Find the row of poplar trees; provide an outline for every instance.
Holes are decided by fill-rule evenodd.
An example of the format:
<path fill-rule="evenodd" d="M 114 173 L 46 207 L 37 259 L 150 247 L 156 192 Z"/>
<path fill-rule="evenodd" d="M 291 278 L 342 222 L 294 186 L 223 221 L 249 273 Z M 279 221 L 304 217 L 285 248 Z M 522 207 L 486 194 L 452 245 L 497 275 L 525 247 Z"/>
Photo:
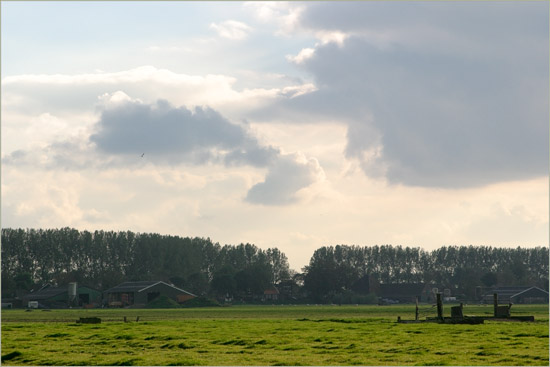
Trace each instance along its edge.
<path fill-rule="evenodd" d="M 449 288 L 464 295 L 468 299 L 473 299 L 476 286 L 508 285 L 535 286 L 548 290 L 548 247 L 524 248 L 501 248 L 482 246 L 447 246 L 431 251 L 415 248 L 388 245 L 378 246 L 327 246 L 317 249 L 300 274 L 290 269 L 287 258 L 278 248 L 261 249 L 252 244 L 222 245 L 213 242 L 208 238 L 194 238 L 145 233 L 102 231 L 80 231 L 72 228 L 50 229 L 16 229 L 4 228 L 1 233 L 2 269 L 2 293 L 4 297 L 46 283 L 63 285 L 74 281 L 103 291 L 124 281 L 141 280 L 164 280 L 198 295 L 241 297 L 260 295 L 273 284 L 284 284 L 293 288 L 292 295 L 306 301 L 333 302 L 336 295 L 372 293 L 372 283 L 430 283 Z"/>
<path fill-rule="evenodd" d="M 12 293 L 17 289 L 29 289 L 35 285 L 48 283 L 63 285 L 74 281 L 102 291 L 125 281 L 154 280 L 164 280 L 198 295 L 241 295 L 262 294 L 267 287 L 290 277 L 288 261 L 285 255 L 275 248 L 264 250 L 248 243 L 235 246 L 215 244 L 208 238 L 194 238 L 145 233 L 102 231 L 89 232 L 68 228 L 56 229 L 2 229 L 2 293 Z"/>
<path fill-rule="evenodd" d="M 475 300 L 476 287 L 509 286 L 535 286 L 548 291 L 549 261 L 548 247 L 523 248 L 503 248 L 483 246 L 445 246 L 431 251 L 415 248 L 388 245 L 367 247 L 338 245 L 323 247 L 315 251 L 308 266 L 304 268 L 305 283 L 310 294 L 317 302 L 328 301 L 343 293 L 350 292 L 372 291 L 372 283 L 424 283 L 451 289 L 453 294 L 462 296 L 464 299 Z"/>

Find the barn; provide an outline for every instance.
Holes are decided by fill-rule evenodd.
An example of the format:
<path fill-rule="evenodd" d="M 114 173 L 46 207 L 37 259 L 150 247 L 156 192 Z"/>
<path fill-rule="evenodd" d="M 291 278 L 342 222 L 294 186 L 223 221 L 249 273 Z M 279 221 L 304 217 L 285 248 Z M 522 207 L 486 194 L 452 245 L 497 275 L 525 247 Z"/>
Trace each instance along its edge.
<path fill-rule="evenodd" d="M 56 308 L 79 307 L 87 307 L 98 306 L 101 304 L 102 294 L 100 291 L 86 286 L 79 286 L 75 283 L 69 283 L 69 285 L 56 287 L 47 284 L 35 292 L 32 292 L 22 297 L 24 307 L 29 307 L 29 301 L 33 307 Z"/>
<path fill-rule="evenodd" d="M 519 286 L 508 286 L 504 287 L 497 287 L 484 289 L 484 292 L 481 299 L 484 303 L 493 303 L 493 294 L 497 293 L 499 302 L 504 303 L 548 303 L 549 299 L 549 293 L 543 289 L 533 286 L 530 287 L 526 286 L 521 287 Z"/>
<path fill-rule="evenodd" d="M 549 292 L 546 291 L 537 287 L 531 287 L 527 289 L 517 293 L 511 296 L 510 299 L 512 303 L 549 303 Z"/>
<path fill-rule="evenodd" d="M 133 281 L 122 283 L 104 292 L 104 299 L 109 307 L 126 307 L 130 306 L 137 307 L 142 307 L 162 295 L 166 296 L 181 304 L 188 300 L 196 297 L 196 295 L 162 281 Z"/>

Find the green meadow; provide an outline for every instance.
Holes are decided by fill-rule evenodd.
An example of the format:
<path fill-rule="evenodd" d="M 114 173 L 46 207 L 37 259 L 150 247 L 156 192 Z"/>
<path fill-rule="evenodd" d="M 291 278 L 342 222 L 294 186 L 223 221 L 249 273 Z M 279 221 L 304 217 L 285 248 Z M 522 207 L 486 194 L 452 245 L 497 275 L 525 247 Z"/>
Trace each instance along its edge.
<path fill-rule="evenodd" d="M 142 309 L 94 310 L 56 310 L 46 311 L 2 310 L 2 365 L 271 365 L 534 365 L 547 366 L 549 362 L 549 341 L 548 306 L 513 306 L 512 315 L 535 315 L 536 322 L 500 322 L 488 321 L 480 325 L 455 325 L 430 323 L 414 324 L 397 324 L 397 316 L 407 319 L 414 319 L 414 305 L 401 306 L 247 306 L 197 309 L 146 310 Z M 465 306 L 464 312 L 468 315 L 491 315 L 492 306 Z M 79 317 L 94 317 L 102 318 L 102 324 L 81 324 L 75 322 Z M 430 306 L 422 306 L 421 311 L 432 312 Z"/>

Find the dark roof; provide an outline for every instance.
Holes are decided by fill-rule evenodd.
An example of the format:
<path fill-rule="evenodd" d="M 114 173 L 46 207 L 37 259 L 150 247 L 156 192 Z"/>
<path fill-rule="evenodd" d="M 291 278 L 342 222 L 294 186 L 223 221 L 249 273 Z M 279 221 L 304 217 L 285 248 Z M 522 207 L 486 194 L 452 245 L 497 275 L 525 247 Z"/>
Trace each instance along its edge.
<path fill-rule="evenodd" d="M 521 296 L 528 297 L 548 297 L 550 294 L 546 291 L 537 287 L 531 287 L 527 289 L 513 295 L 510 297 L 517 297 Z"/>
<path fill-rule="evenodd" d="M 68 285 L 55 287 L 50 285 L 51 284 L 46 284 L 36 291 L 27 294 L 22 297 L 23 298 L 30 301 L 37 300 L 44 300 L 60 295 L 64 293 L 68 293 Z M 77 285 L 77 293 L 82 293 L 78 290 L 85 288 L 99 292 L 99 291 L 93 288 L 88 287 L 84 285 Z"/>
<path fill-rule="evenodd" d="M 176 289 L 182 292 L 190 295 L 195 296 L 195 295 L 191 293 L 167 283 L 160 281 L 133 281 L 129 282 L 125 282 L 118 285 L 105 291 L 105 293 L 117 293 L 136 292 L 140 292 L 144 291 L 149 288 L 154 286 L 160 284 Z"/>
<path fill-rule="evenodd" d="M 379 289 L 378 295 L 381 297 L 413 297 L 417 296 L 421 294 L 425 288 L 425 283 L 392 283 L 390 284 L 380 284 Z"/>
<path fill-rule="evenodd" d="M 68 288 L 66 287 L 53 287 L 49 286 L 51 287 L 44 288 L 36 292 L 30 293 L 24 296 L 23 298 L 27 300 L 33 301 L 34 300 L 43 300 L 51 298 L 59 295 L 68 292 Z"/>
<path fill-rule="evenodd" d="M 135 281 L 133 282 L 124 282 L 116 286 L 111 288 L 104 292 L 112 293 L 121 292 L 137 292 L 145 288 L 149 287 L 158 283 L 158 281 Z"/>
<path fill-rule="evenodd" d="M 277 288 L 276 287 L 273 287 L 269 288 L 265 290 L 264 291 L 264 295 L 274 295 L 279 294 L 279 292 Z"/>
<path fill-rule="evenodd" d="M 505 297 L 510 297 L 527 290 L 533 287 L 521 286 L 508 286 L 506 287 L 498 287 L 490 289 L 487 289 L 484 294 L 486 296 L 491 296 L 495 293 L 496 293 L 500 296 Z"/>
<path fill-rule="evenodd" d="M 52 287 L 54 287 L 49 283 L 48 283 L 41 285 L 42 286 L 37 285 L 37 288 L 34 288 L 30 291 L 32 292 L 36 292 L 41 291 L 47 288 Z"/>

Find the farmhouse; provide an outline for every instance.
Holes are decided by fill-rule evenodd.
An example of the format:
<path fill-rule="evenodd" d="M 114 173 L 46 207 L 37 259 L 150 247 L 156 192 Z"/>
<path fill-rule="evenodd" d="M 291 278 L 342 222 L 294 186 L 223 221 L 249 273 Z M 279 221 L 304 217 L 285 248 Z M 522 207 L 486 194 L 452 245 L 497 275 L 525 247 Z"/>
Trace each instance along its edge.
<path fill-rule="evenodd" d="M 182 303 L 197 296 L 184 290 L 162 281 L 136 281 L 134 282 L 124 282 L 106 291 L 104 297 L 108 306 L 113 307 L 128 307 L 126 306 L 142 307 L 154 300 L 159 296 L 164 295 L 174 300 L 179 303 Z"/>
<path fill-rule="evenodd" d="M 92 288 L 84 286 L 79 286 L 75 283 L 70 283 L 67 286 L 55 287 L 48 284 L 36 291 L 28 294 L 22 297 L 24 307 L 30 307 L 29 302 L 32 307 L 62 308 L 83 306 L 88 307 L 96 306 L 100 305 L 102 296 L 101 292 Z"/>

